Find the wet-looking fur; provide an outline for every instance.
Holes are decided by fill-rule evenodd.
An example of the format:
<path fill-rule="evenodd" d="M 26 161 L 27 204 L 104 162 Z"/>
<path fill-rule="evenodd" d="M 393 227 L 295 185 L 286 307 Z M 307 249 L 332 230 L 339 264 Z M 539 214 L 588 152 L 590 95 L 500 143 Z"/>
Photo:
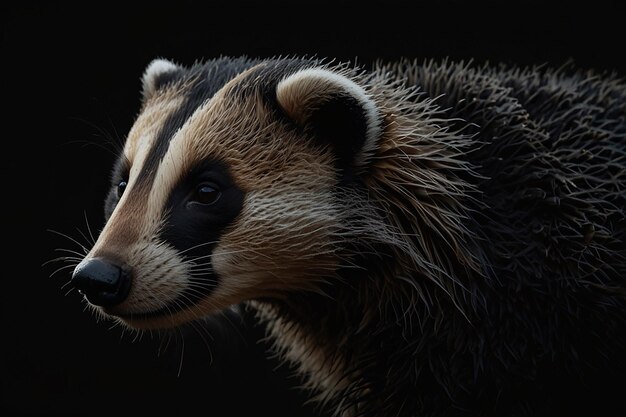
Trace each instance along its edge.
<path fill-rule="evenodd" d="M 125 266 L 133 275 L 129 295 L 119 304 L 93 308 L 135 329 L 174 327 L 238 304 L 265 324 L 278 352 L 298 369 L 322 412 L 342 416 L 546 415 L 596 401 L 594 394 L 625 386 L 626 360 L 626 85 L 622 78 L 566 69 L 489 67 L 462 63 L 405 61 L 362 68 L 307 59 L 218 58 L 187 68 L 160 58 L 149 65 L 143 77 L 143 104 L 112 176 L 112 190 L 106 202 L 107 223 L 86 259 L 104 258 Z"/>

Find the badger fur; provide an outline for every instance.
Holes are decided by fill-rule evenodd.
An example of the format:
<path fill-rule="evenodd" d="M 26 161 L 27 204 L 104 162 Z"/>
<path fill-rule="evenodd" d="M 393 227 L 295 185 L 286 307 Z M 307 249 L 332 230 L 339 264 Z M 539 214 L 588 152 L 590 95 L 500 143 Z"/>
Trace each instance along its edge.
<path fill-rule="evenodd" d="M 370 68 L 313 59 L 257 59 L 221 57 L 186 68 L 161 58 L 149 64 L 143 76 L 143 104 L 112 175 L 112 189 L 106 201 L 106 223 L 92 249 L 76 268 L 72 280 L 97 312 L 136 329 L 172 328 L 238 304 L 265 325 L 277 353 L 297 369 L 322 413 L 339 416 L 557 415 L 591 404 L 602 410 L 603 392 L 625 393 L 626 358 L 626 82 L 616 75 L 543 67 L 525 69 L 464 63 L 405 61 L 375 64 Z"/>

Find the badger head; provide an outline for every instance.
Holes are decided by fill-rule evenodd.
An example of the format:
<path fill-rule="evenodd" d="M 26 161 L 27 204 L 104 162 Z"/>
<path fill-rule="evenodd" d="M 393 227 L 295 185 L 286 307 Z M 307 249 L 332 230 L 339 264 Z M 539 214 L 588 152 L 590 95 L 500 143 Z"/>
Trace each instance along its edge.
<path fill-rule="evenodd" d="M 74 270 L 72 281 L 94 308 L 137 329 L 173 327 L 210 314 L 246 300 L 289 297 L 292 292 L 317 291 L 321 282 L 335 279 L 339 270 L 350 265 L 356 242 L 377 240 L 370 235 L 385 235 L 381 240 L 394 240 L 378 208 L 373 208 L 363 179 L 388 122 L 363 76 L 353 70 L 306 60 L 280 60 L 260 62 L 224 58 L 185 68 L 163 59 L 152 61 L 143 75 L 143 104 L 113 171 L 111 189 L 106 201 L 106 223 L 91 251 Z"/>

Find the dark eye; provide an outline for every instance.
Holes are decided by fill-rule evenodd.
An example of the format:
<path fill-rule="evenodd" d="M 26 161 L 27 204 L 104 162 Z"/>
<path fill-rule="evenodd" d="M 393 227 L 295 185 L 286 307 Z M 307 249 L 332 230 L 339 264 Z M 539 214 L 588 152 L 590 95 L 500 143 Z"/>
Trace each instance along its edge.
<path fill-rule="evenodd" d="M 213 185 L 204 183 L 199 185 L 198 185 L 191 199 L 193 201 L 205 205 L 209 205 L 213 204 L 220 198 L 221 194 L 219 190 Z"/>
<path fill-rule="evenodd" d="M 121 198 L 122 195 L 127 186 L 127 182 L 125 181 L 121 181 L 118 183 L 117 190 L 117 194 L 118 198 Z"/>

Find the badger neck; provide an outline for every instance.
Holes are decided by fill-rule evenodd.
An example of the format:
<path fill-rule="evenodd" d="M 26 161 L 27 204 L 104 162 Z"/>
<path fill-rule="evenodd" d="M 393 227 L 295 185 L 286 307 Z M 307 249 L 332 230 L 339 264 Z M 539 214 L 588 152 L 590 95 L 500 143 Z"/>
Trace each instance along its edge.
<path fill-rule="evenodd" d="M 382 410 L 390 404 L 381 400 L 387 395 L 402 395 L 393 382 L 418 377 L 410 372 L 422 366 L 407 362 L 407 357 L 420 361 L 420 344 L 437 332 L 437 327 L 468 325 L 461 308 L 454 305 L 454 300 L 433 282 L 418 272 L 405 276 L 397 268 L 397 260 L 388 249 L 380 248 L 379 257 L 363 256 L 356 258 L 351 266 L 341 270 L 338 277 L 321 285 L 319 292 L 294 293 L 283 299 L 256 301 L 252 303 L 261 321 L 265 323 L 275 351 L 299 370 L 304 387 L 316 394 L 315 399 L 321 403 L 331 405 L 331 409 L 343 409 L 347 415 L 361 409 Z M 368 392 L 378 392 L 376 396 L 367 396 Z"/>
<path fill-rule="evenodd" d="M 303 292 L 291 294 L 285 298 L 257 301 L 250 303 L 256 310 L 258 318 L 267 326 L 268 335 L 273 343 L 273 350 L 297 368 L 304 388 L 310 389 L 320 403 L 335 403 L 338 398 L 346 398 L 346 392 L 351 391 L 350 397 L 355 399 L 368 389 L 364 373 L 369 371 L 364 363 L 378 354 L 373 348 L 372 337 L 376 337 L 376 332 L 383 332 L 394 320 L 383 317 L 378 304 L 381 300 L 375 293 L 383 274 L 379 266 L 368 269 L 345 269 L 333 281 L 322 284 L 319 292 Z"/>

